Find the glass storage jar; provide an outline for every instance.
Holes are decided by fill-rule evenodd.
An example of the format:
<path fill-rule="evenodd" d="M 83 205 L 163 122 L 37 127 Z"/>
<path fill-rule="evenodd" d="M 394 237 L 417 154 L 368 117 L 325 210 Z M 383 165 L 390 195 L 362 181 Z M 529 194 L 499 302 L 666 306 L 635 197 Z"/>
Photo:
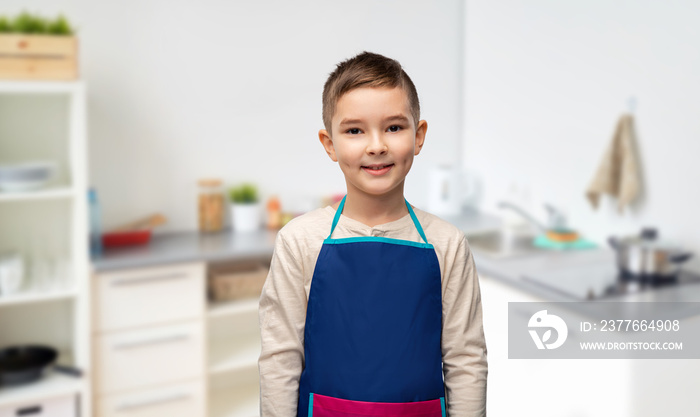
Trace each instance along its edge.
<path fill-rule="evenodd" d="M 216 232 L 222 230 L 224 225 L 224 212 L 225 203 L 222 185 L 222 181 L 218 179 L 203 179 L 198 181 L 199 187 L 198 207 L 199 215 L 199 228 L 201 232 Z"/>

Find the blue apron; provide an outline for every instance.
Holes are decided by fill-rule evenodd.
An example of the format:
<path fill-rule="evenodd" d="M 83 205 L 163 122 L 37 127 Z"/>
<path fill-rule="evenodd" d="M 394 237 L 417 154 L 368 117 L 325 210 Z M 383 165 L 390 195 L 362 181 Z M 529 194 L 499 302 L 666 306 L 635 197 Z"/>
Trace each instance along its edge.
<path fill-rule="evenodd" d="M 410 205 L 406 200 L 409 213 L 424 243 L 381 237 L 356 237 L 335 239 L 331 237 L 342 212 L 346 196 L 337 209 L 328 238 L 324 240 L 313 274 L 308 303 L 304 335 L 305 365 L 300 379 L 298 417 L 414 416 L 429 417 L 445 417 L 445 409 L 441 346 L 442 319 L 441 274 L 437 257 Z"/>

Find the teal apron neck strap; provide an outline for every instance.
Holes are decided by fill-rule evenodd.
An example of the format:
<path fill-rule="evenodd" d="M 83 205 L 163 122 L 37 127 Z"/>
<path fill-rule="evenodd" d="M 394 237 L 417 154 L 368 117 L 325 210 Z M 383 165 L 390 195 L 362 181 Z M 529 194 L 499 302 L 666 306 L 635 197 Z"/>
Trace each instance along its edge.
<path fill-rule="evenodd" d="M 404 200 L 407 207 L 412 220 L 420 235 L 424 242 L 428 243 L 427 239 L 422 227 L 419 222 L 411 206 L 405 198 Z M 342 213 L 347 195 L 347 193 L 341 201 L 336 211 L 332 224 L 331 231 L 328 237 L 330 239 L 335 228 L 339 220 Z"/>
<path fill-rule="evenodd" d="M 328 239 L 330 239 L 334 230 L 336 226 L 339 221 L 344 205 L 347 195 L 345 195 L 342 199 L 336 211 L 332 224 L 331 231 L 328 237 Z"/>
<path fill-rule="evenodd" d="M 406 199 L 404 199 L 410 215 L 417 230 L 422 238 L 426 244 L 428 243 L 427 238 L 420 223 L 417 218 L 411 206 Z"/>

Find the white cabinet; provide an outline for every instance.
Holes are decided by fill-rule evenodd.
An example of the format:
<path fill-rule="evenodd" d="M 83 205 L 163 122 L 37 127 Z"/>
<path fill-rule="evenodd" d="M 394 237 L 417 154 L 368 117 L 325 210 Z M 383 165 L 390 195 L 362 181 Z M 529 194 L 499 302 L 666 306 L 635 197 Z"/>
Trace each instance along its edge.
<path fill-rule="evenodd" d="M 105 395 L 99 403 L 96 415 L 104 417 L 191 417 L 201 415 L 205 405 L 206 398 L 204 386 L 199 380 L 163 385 L 157 387 L 117 394 Z"/>
<path fill-rule="evenodd" d="M 144 326 L 167 323 L 194 318 L 202 319 L 205 309 L 205 296 L 202 291 L 204 287 L 204 266 L 200 264 L 191 264 L 156 267 L 133 270 L 123 270 L 101 274 L 94 284 L 94 298 L 100 302 L 95 319 L 97 328 L 102 332 Z"/>
<path fill-rule="evenodd" d="M 201 320 L 187 320 L 182 322 L 115 332 L 111 332 L 96 336 L 95 356 L 99 359 L 98 373 L 95 383 L 96 393 L 108 393 L 195 378 L 201 378 L 203 374 L 202 358 L 204 357 L 204 327 Z"/>
<path fill-rule="evenodd" d="M 215 303 L 206 303 L 206 264 L 190 263 L 96 273 L 93 288 L 94 307 L 95 397 L 95 413 L 97 417 L 119 416 L 255 417 L 259 416 L 259 383 L 257 363 L 260 352 L 260 339 L 257 298 Z"/>
<path fill-rule="evenodd" d="M 0 191 L 0 252 L 15 251 L 22 256 L 25 267 L 24 282 L 20 292 L 0 295 L 0 347 L 22 344 L 46 344 L 59 350 L 58 364 L 78 367 L 85 375 L 77 378 L 51 371 L 39 380 L 22 386 L 0 387 L 0 416 L 11 407 L 34 406 L 55 410 L 55 416 L 76 415 L 75 409 L 90 409 L 90 359 L 89 262 L 87 244 L 87 195 L 85 85 L 81 82 L 0 82 L 0 164 L 10 164 L 41 160 L 56 162 L 57 169 L 55 177 L 45 188 L 20 192 Z M 76 401 L 78 406 L 66 407 Z"/>
<path fill-rule="evenodd" d="M 480 276 L 485 335 L 487 344 L 489 368 L 487 402 L 488 415 L 495 416 L 577 417 L 632 416 L 629 412 L 631 405 L 628 391 L 631 386 L 630 360 L 591 360 L 557 359 L 545 360 L 523 359 L 508 359 L 508 302 L 542 302 L 547 301 L 530 295 L 492 278 Z"/>
<path fill-rule="evenodd" d="M 205 264 L 192 263 L 100 273 L 96 275 L 93 290 L 95 324 L 93 337 L 96 371 L 94 380 L 95 408 L 98 417 L 113 415 L 158 416 L 186 415 L 192 417 L 206 417 L 206 402 L 203 394 L 206 390 L 206 333 L 204 279 Z"/>

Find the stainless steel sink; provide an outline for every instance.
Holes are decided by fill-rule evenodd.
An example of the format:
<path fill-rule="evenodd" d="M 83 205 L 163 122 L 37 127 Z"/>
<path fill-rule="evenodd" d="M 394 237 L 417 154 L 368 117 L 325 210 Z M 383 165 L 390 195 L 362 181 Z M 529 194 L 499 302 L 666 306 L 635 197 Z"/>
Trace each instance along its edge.
<path fill-rule="evenodd" d="M 470 248 L 476 253 L 493 258 L 510 258 L 546 252 L 542 249 L 537 247 L 533 244 L 535 234 L 512 233 L 506 232 L 500 230 L 492 230 L 483 232 L 469 233 L 466 235 Z"/>

